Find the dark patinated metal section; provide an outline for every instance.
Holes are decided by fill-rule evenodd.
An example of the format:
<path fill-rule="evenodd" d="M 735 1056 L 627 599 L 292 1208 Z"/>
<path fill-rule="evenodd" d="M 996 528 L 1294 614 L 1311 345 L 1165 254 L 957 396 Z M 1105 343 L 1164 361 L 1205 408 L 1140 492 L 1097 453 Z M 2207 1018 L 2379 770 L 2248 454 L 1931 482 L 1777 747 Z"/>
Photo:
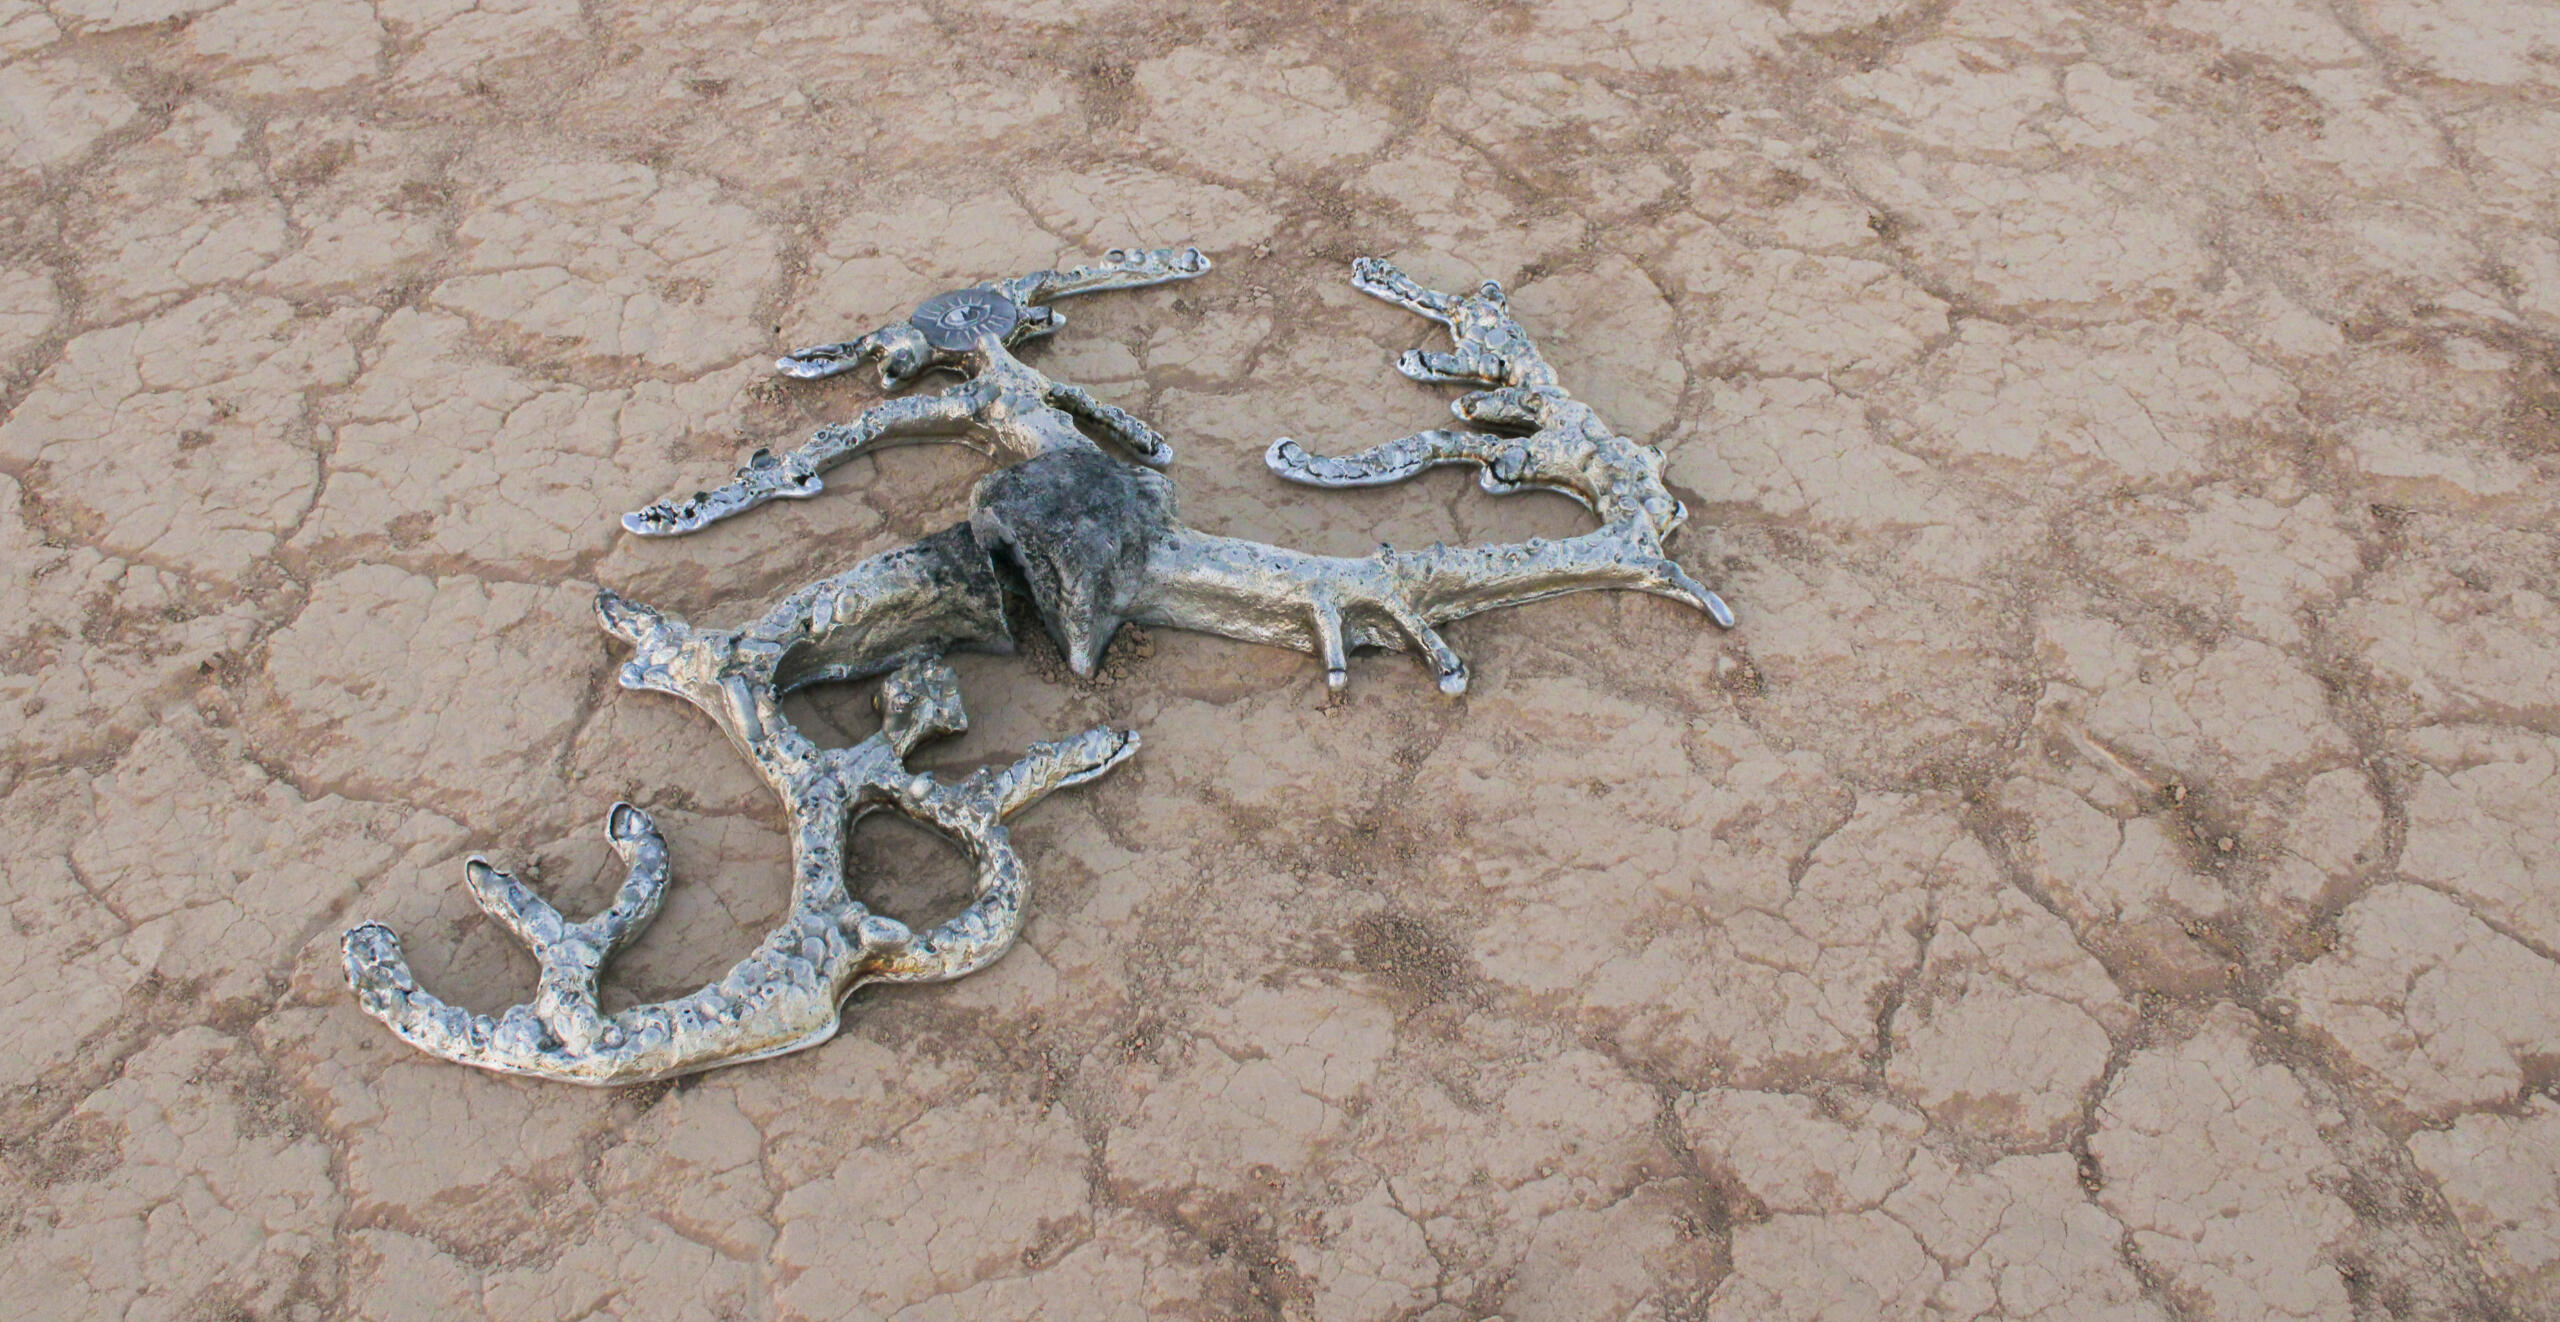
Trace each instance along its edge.
<path fill-rule="evenodd" d="M 1174 490 L 1161 474 L 1132 466 L 1090 447 L 1051 452 L 986 476 L 973 490 L 970 525 L 981 545 L 1018 576 L 1070 668 L 1090 675 L 1133 604 L 1143 593 L 1151 553 L 1174 528 Z"/>

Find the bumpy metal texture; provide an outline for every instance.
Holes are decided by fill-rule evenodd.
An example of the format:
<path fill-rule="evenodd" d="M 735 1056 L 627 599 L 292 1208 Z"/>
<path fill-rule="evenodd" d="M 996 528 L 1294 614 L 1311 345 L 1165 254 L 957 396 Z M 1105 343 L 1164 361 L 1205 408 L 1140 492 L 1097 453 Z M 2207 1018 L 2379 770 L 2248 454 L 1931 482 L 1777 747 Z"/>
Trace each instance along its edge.
<path fill-rule="evenodd" d="M 606 829 L 632 870 L 607 911 L 573 924 L 513 877 L 473 858 L 465 876 L 480 907 L 534 953 L 542 972 L 535 1000 L 490 1017 L 451 1007 L 418 987 L 389 928 L 368 922 L 345 936 L 347 972 L 363 1006 L 423 1051 L 485 1068 L 589 1084 L 638 1082 L 791 1051 L 831 1037 L 843 998 L 859 984 L 956 978 L 1000 956 L 1023 922 L 1024 878 L 1002 820 L 1054 790 L 1098 776 L 1135 752 L 1136 734 L 1096 728 L 950 785 L 903 764 L 917 743 L 965 726 L 956 680 L 939 658 L 951 649 L 1011 650 L 1010 597 L 1027 596 L 1073 671 L 1089 677 L 1123 623 L 1186 629 L 1313 652 L 1338 690 L 1358 648 L 1414 651 L 1447 693 L 1463 692 L 1468 670 L 1435 627 L 1478 612 L 1592 588 L 1628 588 L 1672 597 L 1731 627 L 1727 606 L 1663 553 L 1687 512 L 1662 484 L 1660 451 L 1619 435 L 1564 390 L 1491 281 L 1467 296 L 1426 289 L 1383 260 L 1354 262 L 1356 287 L 1448 327 L 1451 352 L 1407 351 L 1396 366 L 1418 382 L 1470 386 L 1451 406 L 1469 430 L 1426 430 L 1343 457 L 1323 457 L 1284 437 L 1268 448 L 1266 465 L 1288 480 L 1327 487 L 1381 486 L 1443 464 L 1474 464 L 1486 491 L 1553 490 L 1579 499 L 1601 523 L 1574 538 L 1330 557 L 1205 533 L 1178 520 L 1166 441 L 1140 420 L 1023 364 L 1009 347 L 1063 326 L 1049 299 L 1196 277 L 1210 268 L 1197 249 L 1113 252 L 1095 264 L 938 294 L 900 324 L 780 359 L 784 374 L 814 379 L 874 361 L 891 390 L 939 368 L 964 378 L 944 393 L 891 399 L 779 456 L 761 450 L 724 485 L 625 515 L 625 528 L 644 537 L 685 534 L 770 501 L 817 495 L 823 471 L 880 446 L 933 438 L 969 443 L 999 462 L 972 490 L 967 522 L 797 591 L 743 630 L 705 630 L 605 591 L 597 604 L 606 629 L 634 647 L 621 684 L 676 695 L 708 714 L 784 800 L 796 862 L 790 914 L 724 978 L 682 999 L 603 1014 L 596 995 L 599 970 L 653 918 L 668 878 L 665 848 L 646 813 L 616 804 Z M 868 909 L 846 890 L 843 851 L 855 820 L 883 809 L 913 817 L 958 845 L 977 865 L 976 900 L 960 915 L 920 934 Z M 779 708 L 783 695 L 808 685 L 882 674 L 882 731 L 852 749 L 822 750 L 793 728 Z"/>

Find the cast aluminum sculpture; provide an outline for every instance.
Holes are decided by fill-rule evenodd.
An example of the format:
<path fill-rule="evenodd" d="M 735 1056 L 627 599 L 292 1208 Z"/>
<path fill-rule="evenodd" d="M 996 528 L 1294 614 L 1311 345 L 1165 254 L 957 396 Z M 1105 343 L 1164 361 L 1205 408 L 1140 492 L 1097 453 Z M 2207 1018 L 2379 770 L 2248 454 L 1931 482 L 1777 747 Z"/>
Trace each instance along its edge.
<path fill-rule="evenodd" d="M 1283 437 L 1265 455 L 1275 474 L 1310 486 L 1347 487 L 1394 483 L 1441 464 L 1474 464 L 1487 491 L 1552 490 L 1581 500 L 1601 523 L 1579 536 L 1517 544 L 1379 551 L 1363 558 L 1326 557 L 1198 531 L 1178 520 L 1166 442 L 1141 420 L 1022 364 L 1010 347 L 1063 326 L 1050 299 L 1198 277 L 1210 263 L 1191 250 L 1112 253 L 1100 264 L 977 285 L 927 299 L 905 322 L 781 359 L 782 373 L 816 379 L 874 362 L 890 391 L 939 368 L 963 377 L 944 393 L 891 398 L 780 457 L 760 450 L 725 486 L 637 510 L 622 522 L 639 536 L 679 536 L 771 501 L 818 495 L 824 471 L 872 448 L 931 438 L 972 444 L 1000 463 L 973 487 L 967 521 L 798 590 L 744 629 L 702 629 L 604 590 L 597 600 L 604 627 L 634 649 L 619 682 L 675 695 L 703 710 L 758 769 L 785 804 L 794 852 L 793 900 L 786 918 L 722 979 L 683 998 L 604 1014 L 597 999 L 599 970 L 654 917 L 669 877 L 665 845 L 645 812 L 618 803 L 605 826 L 631 872 L 608 910 L 573 924 L 518 880 L 475 857 L 465 872 L 478 905 L 534 954 L 542 972 L 534 1000 L 489 1017 L 446 1004 L 417 986 L 390 928 L 367 922 L 343 940 L 348 976 L 363 1007 L 420 1050 L 483 1068 L 593 1085 L 643 1082 L 801 1049 L 834 1035 L 843 999 L 859 984 L 949 980 L 985 966 L 1008 949 L 1024 922 L 1025 880 L 1003 820 L 1058 788 L 1096 778 L 1135 752 L 1136 734 L 1096 728 L 952 784 L 905 767 L 919 743 L 966 726 L 948 650 L 1011 650 L 1013 597 L 1026 596 L 1074 672 L 1089 677 L 1123 623 L 1185 629 L 1315 653 L 1338 690 L 1359 647 L 1414 651 L 1449 694 L 1464 691 L 1469 672 L 1435 627 L 1480 612 L 1589 588 L 1629 588 L 1674 598 L 1731 627 L 1726 605 L 1663 554 L 1687 512 L 1662 484 L 1660 451 L 1620 436 L 1564 390 L 1491 281 L 1464 297 L 1424 288 L 1383 260 L 1354 262 L 1356 287 L 1448 327 L 1453 352 L 1406 351 L 1397 368 L 1415 381 L 1471 387 L 1451 407 L 1471 429 L 1426 430 L 1346 457 L 1320 457 Z M 975 900 L 959 915 L 922 933 L 872 911 L 847 891 L 844 849 L 857 819 L 884 808 L 910 817 L 953 841 L 976 865 Z M 781 697 L 809 685 L 883 674 L 880 732 L 851 749 L 820 749 L 783 716 Z"/>

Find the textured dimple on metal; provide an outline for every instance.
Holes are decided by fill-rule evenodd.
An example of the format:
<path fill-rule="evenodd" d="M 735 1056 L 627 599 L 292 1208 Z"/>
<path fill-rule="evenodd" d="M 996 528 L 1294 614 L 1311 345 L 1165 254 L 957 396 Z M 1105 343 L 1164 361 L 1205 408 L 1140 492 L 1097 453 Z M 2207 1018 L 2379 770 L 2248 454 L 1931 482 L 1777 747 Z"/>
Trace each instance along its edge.
<path fill-rule="evenodd" d="M 1000 957 L 1022 929 L 1028 885 L 1004 821 L 1053 791 L 1098 777 L 1137 751 L 1137 734 L 1100 727 L 1033 748 L 1010 766 L 948 781 L 905 765 L 915 747 L 967 725 L 948 651 L 1011 651 L 1014 601 L 1026 598 L 1076 674 L 1090 676 L 1123 623 L 1191 630 L 1314 653 L 1337 690 L 1361 648 L 1414 652 L 1444 692 L 1463 692 L 1469 672 L 1437 627 L 1476 613 L 1585 589 L 1630 589 L 1668 597 L 1731 627 L 1725 604 L 1664 553 L 1687 512 L 1663 485 L 1659 450 L 1621 436 L 1564 390 L 1491 281 L 1464 296 L 1426 288 L 1382 260 L 1354 262 L 1355 287 L 1445 326 L 1450 350 L 1405 352 L 1396 366 L 1417 382 L 1467 387 L 1451 406 L 1466 428 L 1425 430 L 1345 456 L 1323 456 L 1282 437 L 1264 456 L 1277 477 L 1319 487 L 1382 486 L 1444 464 L 1474 465 L 1486 491 L 1550 490 L 1579 499 L 1599 525 L 1575 537 L 1330 557 L 1203 532 L 1179 521 L 1165 440 L 1138 418 L 1022 364 L 1009 347 L 1063 324 L 1045 305 L 1057 297 L 1194 278 L 1210 268 L 1198 250 L 1158 250 L 956 290 L 926 301 L 905 323 L 787 355 L 777 369 L 807 379 L 875 363 L 890 390 L 942 369 L 963 379 L 945 392 L 892 398 L 778 456 L 761 450 L 726 484 L 625 515 L 628 531 L 654 537 L 686 534 L 773 500 L 816 496 L 825 471 L 881 446 L 934 438 L 971 444 L 1000 463 L 973 487 L 966 521 L 801 588 L 740 629 L 704 628 L 605 590 L 596 603 L 603 627 L 632 650 L 619 682 L 689 701 L 721 729 L 783 801 L 795 859 L 787 916 L 725 976 L 683 998 L 604 1013 L 596 990 L 599 971 L 653 919 L 670 878 L 665 843 L 646 812 L 616 804 L 604 826 L 630 872 L 605 911 L 573 923 L 518 879 L 475 857 L 464 871 L 473 898 L 541 967 L 535 998 L 491 1017 L 447 1004 L 418 986 L 389 927 L 366 922 L 344 936 L 346 969 L 361 1005 L 422 1051 L 484 1068 L 586 1084 L 641 1082 L 797 1050 L 834 1035 L 844 998 L 858 985 L 957 978 Z M 975 868 L 974 897 L 961 913 L 921 932 L 872 910 L 847 890 L 845 848 L 859 818 L 884 809 L 913 818 L 963 850 Z M 820 748 L 786 718 L 781 699 L 803 687 L 880 675 L 881 731 L 852 748 Z"/>

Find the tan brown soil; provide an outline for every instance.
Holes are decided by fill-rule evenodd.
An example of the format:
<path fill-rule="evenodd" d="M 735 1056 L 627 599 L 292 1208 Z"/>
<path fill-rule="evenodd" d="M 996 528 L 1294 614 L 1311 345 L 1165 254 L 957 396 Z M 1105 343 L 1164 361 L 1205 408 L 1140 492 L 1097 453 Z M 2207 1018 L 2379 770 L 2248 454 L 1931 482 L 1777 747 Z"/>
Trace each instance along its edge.
<path fill-rule="evenodd" d="M 2560 10 L 2528 0 L 1576 0 L 1550 4 L 794 4 L 736 0 L 0 0 L 0 1208 L 0 1312 L 90 1319 L 565 1318 L 2152 1319 L 2560 1318 L 2560 385 Z M 1731 635 L 1657 600 L 1586 595 L 1459 625 L 1476 689 L 1453 705 L 1404 657 L 1363 658 L 1335 704 L 1310 659 L 1171 633 L 1127 640 L 1092 684 L 1037 654 L 963 664 L 976 729 L 937 764 L 961 767 L 1105 719 L 1144 730 L 1138 761 L 1020 822 L 1038 913 L 1017 953 L 959 985 L 856 996 L 837 1042 L 680 1084 L 604 1094 L 506 1080 L 419 1058 L 354 1007 L 334 943 L 357 917 L 394 922 L 431 987 L 482 1010 L 526 995 L 531 965 L 470 908 L 459 860 L 485 848 L 576 909 L 605 898 L 604 808 L 628 797 L 667 825 L 678 881 L 614 994 L 664 995 L 723 969 L 781 907 L 773 807 L 708 726 L 664 698 L 623 693 L 585 603 L 598 584 L 710 621 L 953 519 L 976 468 L 962 450 L 900 450 L 840 471 L 826 496 L 672 543 L 625 540 L 614 516 L 862 406 L 870 387 L 771 380 L 776 350 L 867 330 L 936 290 L 1114 246 L 1195 243 L 1220 264 L 1197 284 L 1081 302 L 1038 361 L 1163 427 L 1193 523 L 1329 551 L 1573 530 L 1561 503 L 1490 500 L 1450 473 L 1389 492 L 1310 493 L 1261 470 L 1275 434 L 1342 451 L 1436 424 L 1442 401 L 1389 369 L 1426 328 L 1346 287 L 1346 259 L 1378 252 L 1440 286 L 1500 276 L 1574 390 L 1665 450 L 1695 521 L 1678 554 L 1742 613 Z M 948 903 L 961 873 L 922 836 L 865 830 L 863 875 L 893 911 Z M 859 690 L 806 706 L 833 738 L 864 733 Z"/>

